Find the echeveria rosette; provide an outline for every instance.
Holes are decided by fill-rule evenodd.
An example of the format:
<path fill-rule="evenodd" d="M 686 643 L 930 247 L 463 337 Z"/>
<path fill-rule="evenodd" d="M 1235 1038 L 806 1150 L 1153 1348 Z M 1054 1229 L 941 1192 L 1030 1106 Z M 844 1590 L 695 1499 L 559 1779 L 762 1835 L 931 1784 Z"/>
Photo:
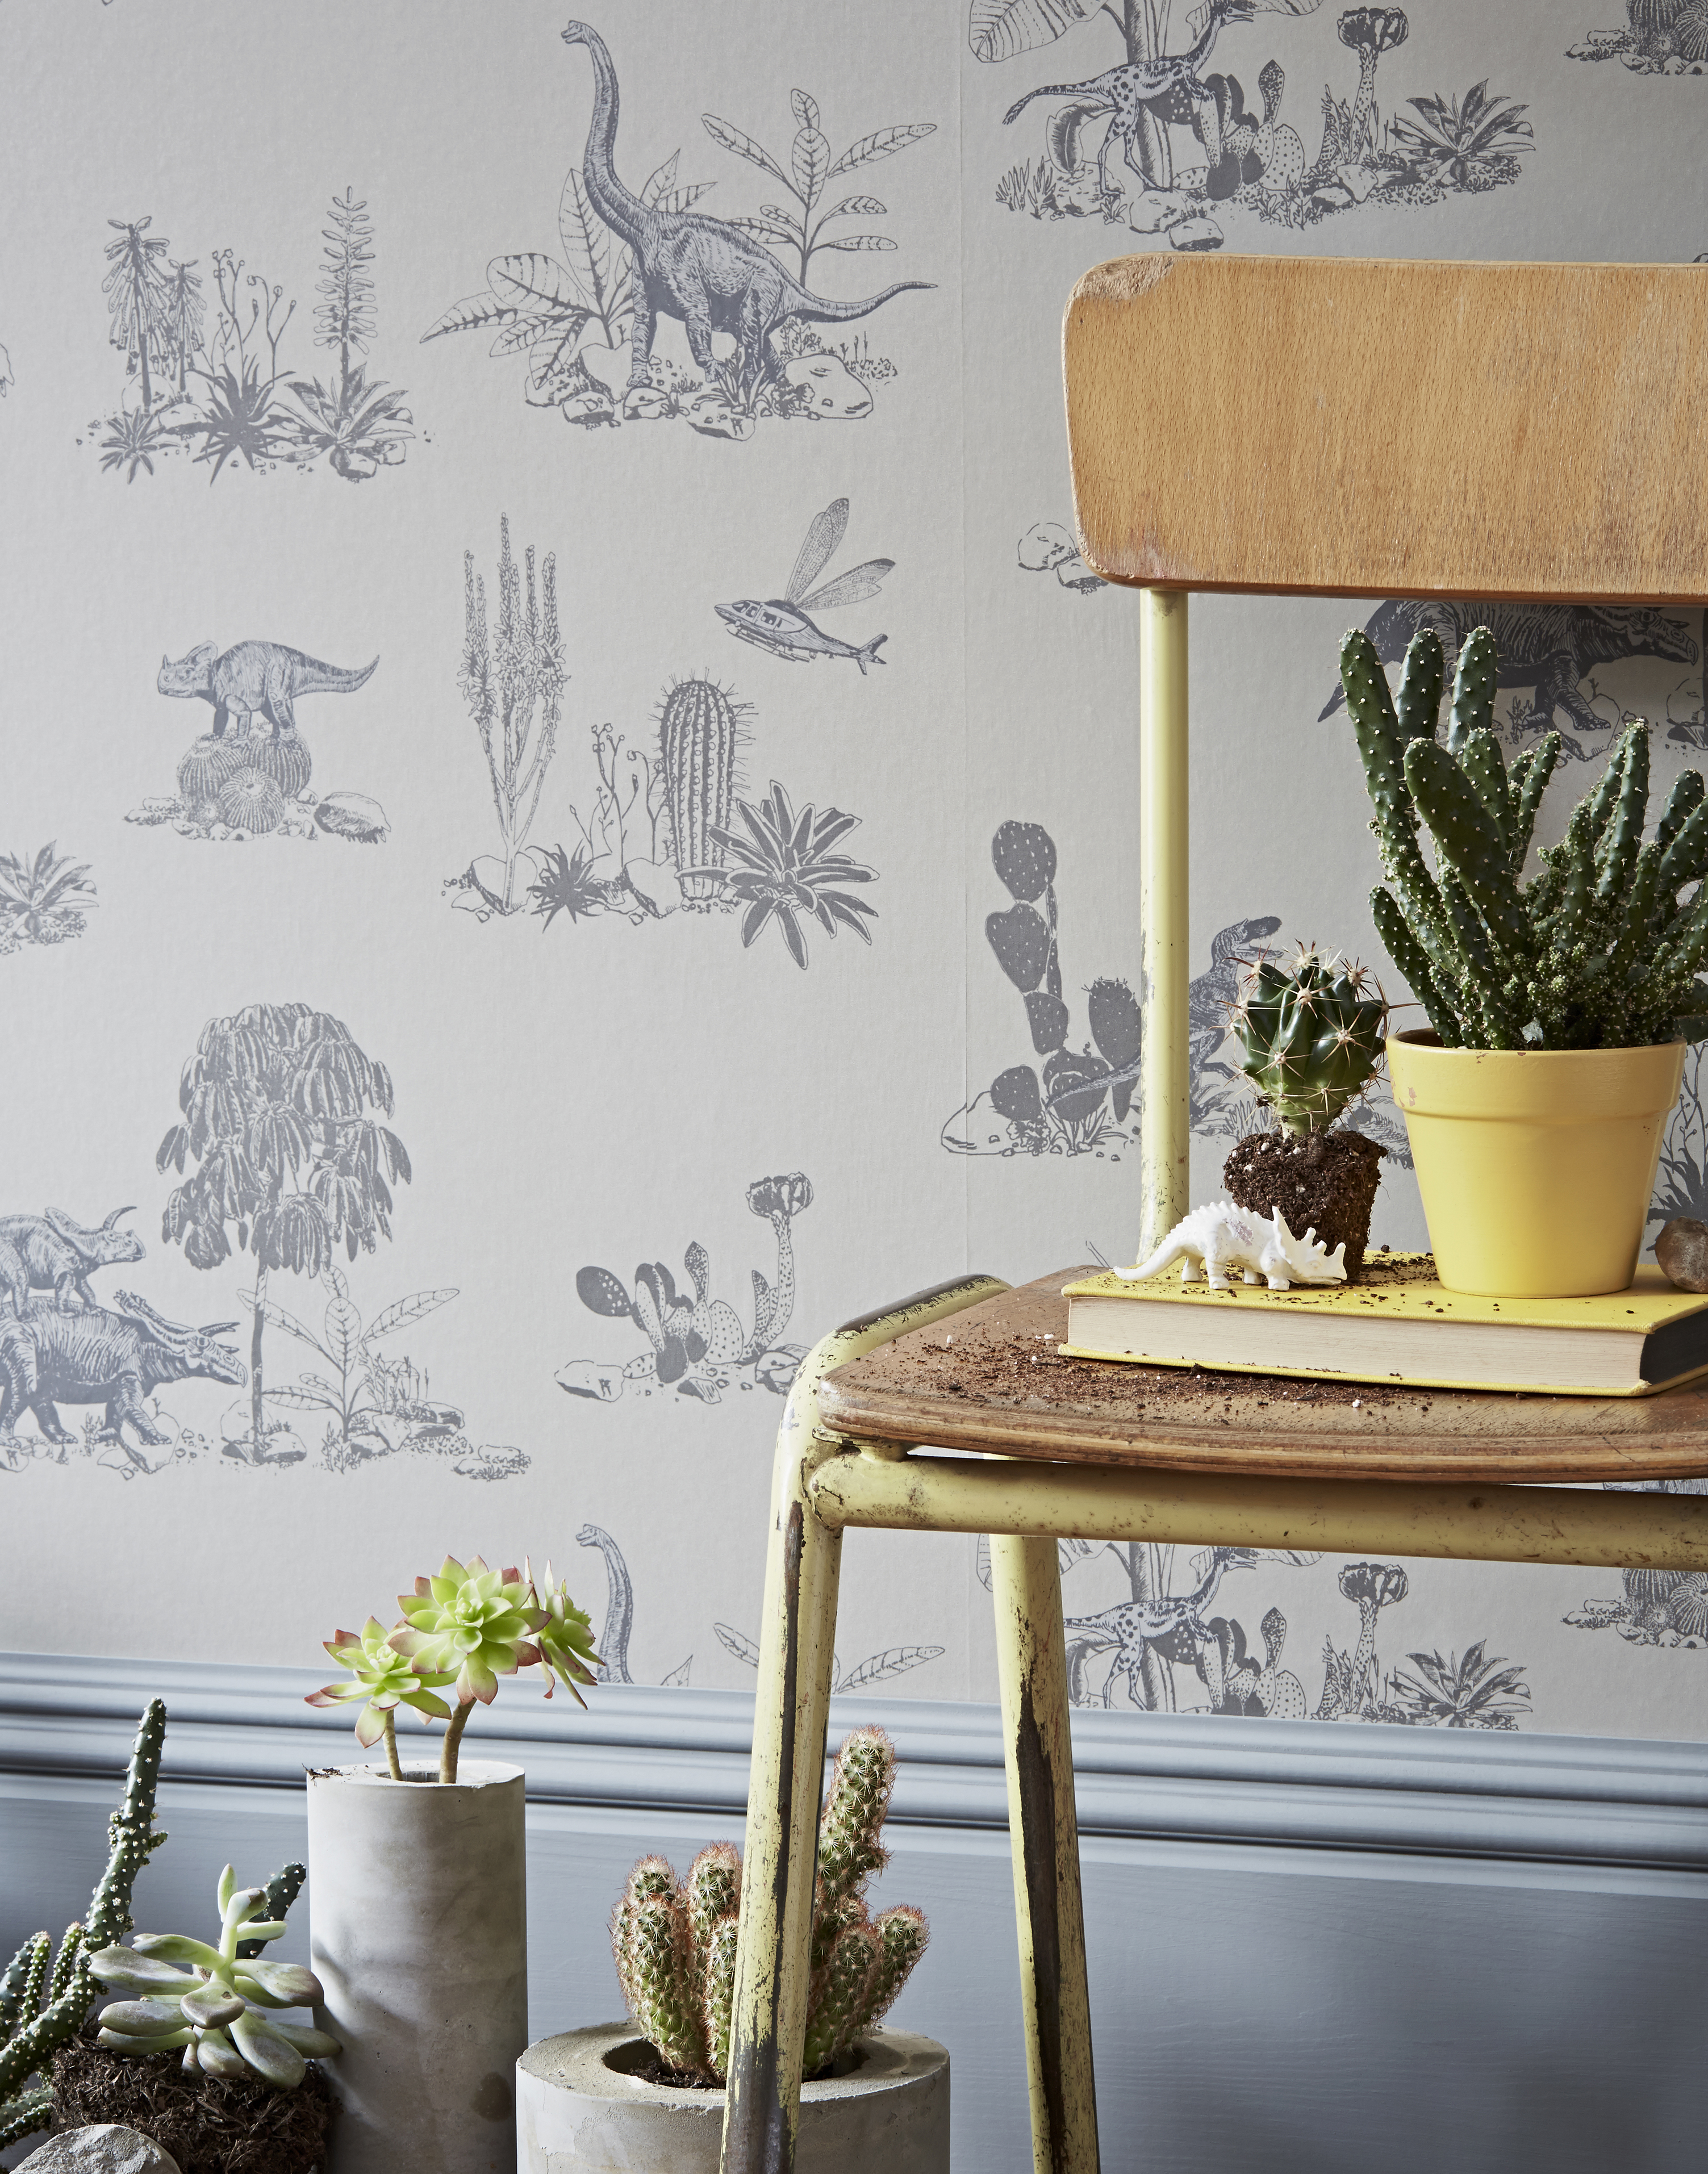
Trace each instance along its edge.
<path fill-rule="evenodd" d="M 594 1648 L 590 1615 L 575 1605 L 565 1588 L 556 1582 L 549 1559 L 541 1580 L 533 1580 L 530 1561 L 525 1561 L 525 1571 L 545 1620 L 537 1629 L 534 1638 L 547 1683 L 546 1698 L 553 1696 L 554 1679 L 560 1680 L 584 1709 L 586 1706 L 577 1685 L 596 1683 L 593 1665 L 602 1663 Z"/>
<path fill-rule="evenodd" d="M 325 1685 L 305 1699 L 306 1703 L 322 1707 L 366 1700 L 354 1722 L 357 1741 L 365 1749 L 384 1737 L 392 1777 L 403 1779 L 395 1740 L 395 1708 L 406 1704 L 424 1717 L 450 1721 L 452 1709 L 430 1688 L 453 1681 L 455 1670 L 420 1668 L 388 1642 L 387 1630 L 371 1614 L 360 1635 L 340 1630 L 323 1647 L 338 1665 L 352 1672 L 350 1681 Z"/>
<path fill-rule="evenodd" d="M 239 1956 L 239 1944 L 273 1940 L 285 1931 L 284 1923 L 259 1917 L 268 1892 L 264 1887 L 237 1888 L 233 1867 L 223 1870 L 216 1892 L 222 1923 L 218 1946 L 176 1934 L 136 1934 L 132 1946 L 109 1945 L 89 1956 L 89 1976 L 109 1991 L 130 1996 L 110 2004 L 99 2014 L 99 2043 L 116 2053 L 146 2056 L 181 2047 L 184 2071 L 251 2081 L 257 2076 L 280 2089 L 293 2089 L 302 2081 L 307 2058 L 331 2056 L 343 2050 L 337 2038 L 311 2027 L 278 2021 L 276 2010 L 320 2003 L 324 1990 L 312 1971 Z"/>
<path fill-rule="evenodd" d="M 446 1783 L 456 1780 L 457 1746 L 474 1700 L 489 1704 L 496 1694 L 499 1677 L 540 1663 L 542 1655 L 532 1635 L 547 1622 L 546 1612 L 536 1604 L 532 1582 L 512 1566 L 501 1571 L 489 1570 L 478 1555 L 465 1566 L 447 1555 L 437 1576 L 417 1577 L 414 1593 L 398 1596 L 405 1620 L 389 1635 L 393 1649 L 430 1671 L 455 1671 L 456 1709 L 441 1749 L 440 1778 Z"/>

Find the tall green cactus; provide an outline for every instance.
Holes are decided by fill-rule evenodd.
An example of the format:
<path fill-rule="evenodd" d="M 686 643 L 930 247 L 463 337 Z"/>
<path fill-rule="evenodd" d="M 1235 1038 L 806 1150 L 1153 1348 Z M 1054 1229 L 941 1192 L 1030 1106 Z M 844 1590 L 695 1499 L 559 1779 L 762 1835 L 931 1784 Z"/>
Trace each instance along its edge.
<path fill-rule="evenodd" d="M 922 1913 L 904 1905 L 870 1917 L 864 1894 L 866 1881 L 888 1861 L 879 1837 L 895 1777 L 895 1749 L 882 1730 L 866 1728 L 851 1733 L 839 1753 L 821 1819 L 811 1944 L 812 1972 L 802 2073 L 808 2077 L 839 2055 L 888 2010 L 925 1947 L 927 1930 Z M 610 1927 L 618 1977 L 630 2012 L 668 2067 L 703 2082 L 722 2082 L 727 2075 L 741 1885 L 741 1859 L 732 1844 L 710 1846 L 695 1858 L 684 1888 L 663 1858 L 644 1858 L 632 1871 Z"/>
<path fill-rule="evenodd" d="M 730 824 L 732 812 L 739 725 L 738 711 L 727 692 L 706 679 L 678 680 L 667 692 L 659 716 L 661 771 L 677 866 L 680 871 L 715 869 L 722 866 L 725 848 L 711 833 Z M 684 901 L 705 905 L 716 896 L 722 885 L 716 875 L 684 873 L 681 888 Z"/>
<path fill-rule="evenodd" d="M 1649 788 L 1648 722 L 1635 717 L 1623 727 L 1597 787 L 1575 809 L 1561 842 L 1542 850 L 1538 874 L 1523 879 L 1542 796 L 1559 755 L 1559 735 L 1551 733 L 1507 768 L 1492 726 L 1499 662 L 1492 635 L 1479 627 L 1463 643 L 1455 674 L 1447 743 L 1435 738 L 1446 662 L 1437 636 L 1419 632 L 1408 648 L 1397 701 L 1368 636 L 1354 630 L 1341 643 L 1342 680 L 1374 812 L 1372 825 L 1388 880 L 1370 899 L 1378 933 L 1445 1046 L 1491 1049 L 1617 1047 L 1708 1037 L 1708 988 L 1695 979 L 1708 959 L 1708 891 L 1679 899 L 1708 873 L 1708 802 L 1700 773 L 1685 771 L 1674 786 L 1651 841 L 1643 842 Z M 1419 841 L 1420 824 L 1433 838 L 1433 869 Z"/>

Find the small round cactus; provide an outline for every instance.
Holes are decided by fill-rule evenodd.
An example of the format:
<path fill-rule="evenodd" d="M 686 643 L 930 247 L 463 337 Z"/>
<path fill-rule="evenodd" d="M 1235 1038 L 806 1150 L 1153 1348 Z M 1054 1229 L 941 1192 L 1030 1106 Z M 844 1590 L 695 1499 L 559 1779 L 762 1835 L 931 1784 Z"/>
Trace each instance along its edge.
<path fill-rule="evenodd" d="M 294 730 L 277 736 L 259 736 L 251 742 L 248 752 L 249 765 L 274 781 L 287 801 L 299 798 L 307 787 L 311 774 L 311 758 L 305 740 Z"/>
<path fill-rule="evenodd" d="M 277 829 L 284 814 L 284 797 L 277 782 L 257 769 L 246 765 L 232 773 L 219 795 L 219 819 L 234 830 L 262 836 Z"/>
<path fill-rule="evenodd" d="M 181 799 L 192 808 L 203 802 L 215 801 L 226 781 L 251 760 L 248 743 L 208 734 L 197 739 L 181 758 L 176 775 Z"/>
<path fill-rule="evenodd" d="M 1372 997 L 1363 970 L 1349 968 L 1338 955 L 1304 945 L 1289 965 L 1262 960 L 1251 976 L 1233 1020 L 1246 1053 L 1241 1069 L 1253 1080 L 1289 1134 L 1308 1134 L 1326 1129 L 1370 1079 L 1382 1054 L 1389 1010 L 1379 991 Z"/>

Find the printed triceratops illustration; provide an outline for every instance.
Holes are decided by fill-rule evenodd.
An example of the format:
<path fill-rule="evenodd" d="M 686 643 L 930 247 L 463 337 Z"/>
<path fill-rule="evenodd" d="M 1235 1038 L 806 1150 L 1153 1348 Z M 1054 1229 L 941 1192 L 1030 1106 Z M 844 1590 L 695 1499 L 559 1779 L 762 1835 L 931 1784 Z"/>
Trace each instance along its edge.
<path fill-rule="evenodd" d="M 94 1308 L 99 1305 L 87 1279 L 97 1268 L 137 1262 L 145 1257 L 143 1242 L 133 1232 L 116 1229 L 119 1219 L 134 1211 L 127 1206 L 112 1211 L 99 1228 L 83 1227 L 62 1211 L 49 1207 L 42 1217 L 24 1214 L 0 1216 L 0 1306 L 9 1297 L 13 1312 L 21 1317 L 30 1289 L 51 1290 L 61 1310 L 72 1310 L 73 1291 L 83 1307 Z"/>
<path fill-rule="evenodd" d="M 633 1295 L 611 1271 L 591 1264 L 576 1274 L 576 1293 L 589 1310 L 608 1317 L 629 1319 L 642 1330 L 651 1348 L 646 1354 L 617 1366 L 581 1359 L 568 1363 L 554 1377 L 565 1393 L 603 1402 L 615 1401 L 627 1380 L 646 1382 L 715 1403 L 736 1369 L 750 1366 L 756 1382 L 780 1394 L 786 1391 L 805 1347 L 774 1343 L 790 1319 L 795 1295 L 791 1221 L 812 1203 L 812 1187 L 803 1173 L 756 1180 L 746 1191 L 749 1209 L 771 1221 L 777 1242 L 777 1270 L 775 1285 L 754 1270 L 754 1327 L 749 1333 L 733 1306 L 710 1296 L 711 1266 L 707 1250 L 696 1241 L 688 1247 L 684 1261 L 693 1290 L 693 1299 L 678 1291 L 672 1272 L 662 1262 L 642 1263 L 635 1272 Z"/>

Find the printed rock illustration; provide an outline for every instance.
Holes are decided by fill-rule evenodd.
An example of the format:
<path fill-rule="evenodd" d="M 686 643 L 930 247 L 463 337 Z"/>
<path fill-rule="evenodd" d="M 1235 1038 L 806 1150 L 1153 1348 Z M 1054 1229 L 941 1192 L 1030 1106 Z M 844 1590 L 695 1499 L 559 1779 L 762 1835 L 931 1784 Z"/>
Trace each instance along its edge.
<path fill-rule="evenodd" d="M 129 813 L 127 820 L 143 826 L 169 825 L 179 835 L 196 840 L 230 841 L 270 835 L 311 841 L 322 833 L 378 842 L 386 835 L 386 823 L 377 803 L 348 792 L 324 796 L 311 788 L 312 757 L 295 718 L 295 701 L 311 695 L 355 693 L 370 679 L 380 659 L 359 668 L 340 668 L 282 644 L 250 639 L 221 652 L 214 642 L 204 642 L 176 660 L 163 657 L 155 686 L 163 696 L 206 701 L 214 711 L 211 732 L 197 738 L 178 761 L 176 797 L 151 797 Z M 372 813 L 365 825 L 352 827 L 348 812 L 353 802 Z"/>
<path fill-rule="evenodd" d="M 0 958 L 27 944 L 53 945 L 75 938 L 85 933 L 87 911 L 96 903 L 95 886 L 89 879 L 89 868 L 58 854 L 55 841 L 31 854 L 0 854 Z"/>
<path fill-rule="evenodd" d="M 775 1285 L 756 1270 L 752 1274 L 754 1325 L 749 1331 L 734 1306 L 711 1296 L 711 1263 L 705 1247 L 691 1242 L 684 1257 L 694 1297 L 678 1293 L 671 1271 L 662 1263 L 642 1263 L 635 1272 L 633 1295 L 610 1270 L 586 1266 L 576 1274 L 576 1293 L 588 1310 L 608 1317 L 630 1319 L 651 1346 L 647 1353 L 616 1366 L 576 1359 L 562 1368 L 554 1378 L 567 1393 L 604 1403 L 614 1402 L 631 1383 L 644 1395 L 664 1389 L 711 1404 L 741 1372 L 743 1389 L 759 1384 L 781 1396 L 789 1387 L 806 1347 L 778 1342 L 793 1310 L 795 1290 L 792 1222 L 812 1204 L 813 1187 L 803 1173 L 756 1180 L 746 1191 L 749 1209 L 771 1224 L 777 1248 Z"/>
<path fill-rule="evenodd" d="M 198 258 L 173 260 L 168 239 L 151 233 L 152 218 L 107 222 L 119 237 L 105 248 L 111 343 L 122 353 L 138 397 L 94 422 L 105 473 L 154 475 L 156 461 L 190 454 L 195 464 L 210 464 L 210 483 L 235 462 L 257 474 L 325 463 L 342 479 L 359 483 L 404 460 L 413 419 L 402 391 L 367 376 L 365 355 L 376 329 L 373 231 L 365 205 L 349 190 L 331 200 L 315 314 L 315 343 L 337 351 L 339 372 L 327 381 L 290 376 L 281 351 L 297 306 L 280 283 L 270 282 L 227 247 L 211 255 L 215 302 L 211 327 Z"/>
<path fill-rule="evenodd" d="M 365 1327 L 342 1271 L 328 1264 L 321 1277 L 329 1297 L 320 1335 L 272 1300 L 260 1302 L 267 1322 L 311 1347 L 331 1371 L 304 1372 L 295 1384 L 269 1387 L 264 1393 L 269 1403 L 288 1412 L 321 1412 L 327 1417 L 321 1452 L 327 1469 L 343 1472 L 383 1457 L 408 1451 L 449 1459 L 459 1476 L 487 1479 L 510 1478 L 527 1469 L 531 1460 L 521 1451 L 506 1446 L 471 1444 L 460 1408 L 430 1399 L 427 1376 L 406 1356 L 389 1360 L 379 1345 L 455 1300 L 456 1289 L 422 1291 L 393 1302 Z M 257 1303 L 253 1292 L 239 1293 L 253 1311 Z"/>
<path fill-rule="evenodd" d="M 1432 631 L 1440 638 L 1447 663 L 1447 686 L 1462 646 L 1478 625 L 1489 628 L 1499 655 L 1497 684 L 1501 688 L 1533 690 L 1529 703 L 1514 699 L 1506 722 L 1509 740 L 1518 746 L 1559 728 L 1563 757 L 1579 761 L 1600 754 L 1601 749 L 1587 749 L 1564 727 L 1572 726 L 1586 735 L 1605 735 L 1621 722 L 1617 704 L 1605 715 L 1592 706 L 1603 696 L 1596 677 L 1600 671 L 1637 662 L 1701 666 L 1702 645 L 1679 611 L 1642 606 L 1582 606 L 1450 599 L 1392 599 L 1380 605 L 1364 629 L 1384 666 L 1399 665 L 1416 634 Z M 1344 706 L 1344 692 L 1338 682 L 1318 716 L 1324 722 Z M 1689 682 L 1689 691 L 1700 700 L 1700 679 Z M 1687 733 L 1676 728 L 1668 737 L 1685 739 Z"/>
<path fill-rule="evenodd" d="M 808 615 L 808 609 L 827 610 L 875 596 L 895 562 L 884 558 L 865 561 L 815 590 L 810 586 L 840 544 L 848 518 L 848 500 L 840 497 L 813 519 L 782 598 L 763 602 L 750 598 L 713 607 L 733 635 L 784 660 L 812 662 L 817 657 L 850 657 L 865 677 L 869 665 L 885 662 L 876 652 L 888 638 L 883 633 L 857 646 L 824 632 Z"/>
<path fill-rule="evenodd" d="M 1084 596 L 1110 586 L 1090 570 L 1080 554 L 1078 545 L 1066 529 L 1053 522 L 1035 523 L 1019 540 L 1017 549 L 1018 563 L 1023 571 L 1041 573 L 1053 572 L 1062 588 Z"/>
<path fill-rule="evenodd" d="M 754 139 L 714 116 L 703 116 L 713 141 L 761 169 L 795 199 L 798 212 L 767 204 L 758 216 L 724 221 L 692 209 L 712 184 L 678 184 L 675 153 L 635 193 L 614 168 L 619 92 L 614 64 L 598 32 L 574 21 L 562 33 L 565 43 L 586 46 L 592 66 L 596 96 L 581 165 L 568 174 L 559 209 L 562 260 L 530 251 L 492 258 L 485 290 L 452 305 L 421 337 L 489 331 L 495 355 L 527 354 L 527 400 L 586 428 L 678 418 L 705 435 L 740 441 L 752 436 L 760 417 L 854 420 L 873 410 L 872 386 L 895 374 L 888 358 L 873 358 L 861 337 L 830 353 L 814 327 L 862 319 L 900 293 L 932 283 L 904 279 L 862 300 L 837 301 L 810 291 L 803 282 L 814 252 L 886 251 L 895 246 L 884 235 L 840 231 L 843 219 L 885 215 L 877 198 L 856 194 L 824 209 L 819 200 L 829 182 L 895 154 L 935 127 L 924 122 L 877 129 L 833 160 L 814 100 L 801 90 L 792 93 L 797 129 L 786 172 Z M 679 323 L 697 376 L 655 353 L 661 318 Z M 772 250 L 786 248 L 800 268 L 798 279 Z"/>
<path fill-rule="evenodd" d="M 1638 74 L 1708 75 L 1708 0 L 1628 0 L 1625 25 L 1591 30 L 1581 43 L 1566 48 L 1568 57 L 1585 62 L 1618 60 L 1627 68 Z"/>
<path fill-rule="evenodd" d="M 1368 204 L 1423 206 L 1515 181 L 1533 140 L 1523 105 L 1489 91 L 1486 79 L 1461 96 L 1435 94 L 1408 97 L 1409 115 L 1385 119 L 1375 95 L 1383 57 L 1406 44 L 1411 25 L 1403 8 L 1352 8 L 1335 19 L 1338 40 L 1358 59 L 1358 81 L 1347 98 L 1324 86 L 1319 148 L 1309 157 L 1299 130 L 1281 117 L 1287 75 L 1273 57 L 1257 73 L 1260 111 L 1249 111 L 1240 77 L 1207 68 L 1223 31 L 1235 35 L 1262 14 L 1283 19 L 1314 13 L 1321 0 L 1212 0 L 1189 16 L 1184 50 L 1162 51 L 1166 11 L 1041 8 L 1027 0 L 970 0 L 969 40 L 977 59 L 997 63 L 1052 41 L 1078 21 L 1118 22 L 1127 46 L 1126 62 L 1080 81 L 1041 85 L 1022 95 L 1004 116 L 1011 125 L 1040 100 L 1060 100 L 1047 115 L 1042 154 L 1010 168 L 996 187 L 998 203 L 1043 221 L 1094 215 L 1184 251 L 1222 246 L 1224 219 L 1245 215 L 1296 228 Z M 1203 163 L 1176 168 L 1174 130 L 1189 128 Z"/>

